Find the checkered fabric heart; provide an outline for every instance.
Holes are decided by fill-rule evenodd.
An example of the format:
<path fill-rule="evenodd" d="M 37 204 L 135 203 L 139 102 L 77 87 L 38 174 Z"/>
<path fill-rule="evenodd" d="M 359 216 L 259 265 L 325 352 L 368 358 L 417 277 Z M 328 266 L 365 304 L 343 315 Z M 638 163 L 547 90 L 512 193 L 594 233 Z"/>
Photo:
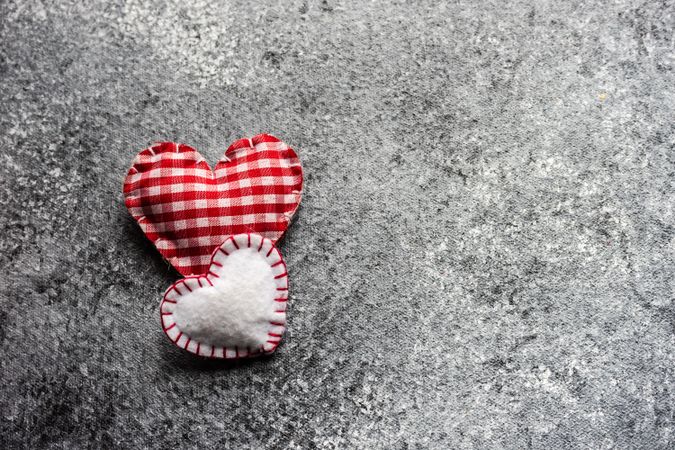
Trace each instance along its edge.
<path fill-rule="evenodd" d="M 249 139 L 240 139 L 231 145 L 213 171 L 203 157 L 194 149 L 186 145 L 169 142 L 158 143 L 140 152 L 135 159 L 124 182 L 125 204 L 146 235 L 155 245 L 161 254 L 184 276 L 207 272 L 213 251 L 229 236 L 242 233 L 256 233 L 275 242 L 283 235 L 300 203 L 302 188 L 302 168 L 295 152 L 274 136 L 262 134 Z"/>

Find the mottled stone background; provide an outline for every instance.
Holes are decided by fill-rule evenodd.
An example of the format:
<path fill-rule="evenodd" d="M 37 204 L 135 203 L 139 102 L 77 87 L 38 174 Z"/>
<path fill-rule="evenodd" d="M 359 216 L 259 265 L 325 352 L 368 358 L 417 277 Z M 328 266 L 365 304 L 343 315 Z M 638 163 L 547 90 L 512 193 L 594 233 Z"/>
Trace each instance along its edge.
<path fill-rule="evenodd" d="M 2 448 L 517 448 L 673 448 L 675 444 L 675 75 L 673 71 L 675 4 L 671 1 L 320 1 L 4 1 L 0 2 L 0 269 L 0 436 Z M 157 309 L 161 293 L 177 276 L 143 237 L 122 203 L 121 182 L 135 153 L 156 140 L 176 140 L 196 146 L 213 164 L 232 140 L 262 132 L 278 135 L 299 151 L 307 174 L 303 209 L 282 246 L 292 276 L 290 331 L 275 357 L 235 365 L 198 360 L 171 346 L 159 328 Z"/>

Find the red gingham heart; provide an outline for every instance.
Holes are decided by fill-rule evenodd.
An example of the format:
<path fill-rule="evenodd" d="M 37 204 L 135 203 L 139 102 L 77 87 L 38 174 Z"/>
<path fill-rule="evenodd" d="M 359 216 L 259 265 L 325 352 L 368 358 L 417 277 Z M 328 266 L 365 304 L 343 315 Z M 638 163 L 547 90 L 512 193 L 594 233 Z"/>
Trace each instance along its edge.
<path fill-rule="evenodd" d="M 296 153 L 283 142 L 270 135 L 261 134 L 250 139 L 240 139 L 230 146 L 213 171 L 203 157 L 195 150 L 187 145 L 170 142 L 158 143 L 140 152 L 135 159 L 124 182 L 125 203 L 131 214 L 162 255 L 184 276 L 207 272 L 213 251 L 229 236 L 244 233 L 256 233 L 275 242 L 283 235 L 299 205 L 302 191 L 302 169 Z"/>

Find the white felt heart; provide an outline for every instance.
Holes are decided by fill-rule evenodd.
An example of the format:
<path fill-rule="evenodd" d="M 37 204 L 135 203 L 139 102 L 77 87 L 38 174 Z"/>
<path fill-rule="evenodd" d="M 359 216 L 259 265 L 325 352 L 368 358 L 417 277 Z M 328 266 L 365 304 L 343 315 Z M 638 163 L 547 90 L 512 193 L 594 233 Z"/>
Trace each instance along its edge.
<path fill-rule="evenodd" d="M 213 254 L 208 272 L 202 275 L 186 277 L 173 284 L 166 292 L 160 305 L 161 320 L 164 331 L 174 344 L 197 355 L 215 358 L 239 358 L 271 353 L 276 349 L 285 330 L 288 278 L 285 264 L 280 253 L 271 240 L 256 234 L 240 234 L 228 238 Z"/>

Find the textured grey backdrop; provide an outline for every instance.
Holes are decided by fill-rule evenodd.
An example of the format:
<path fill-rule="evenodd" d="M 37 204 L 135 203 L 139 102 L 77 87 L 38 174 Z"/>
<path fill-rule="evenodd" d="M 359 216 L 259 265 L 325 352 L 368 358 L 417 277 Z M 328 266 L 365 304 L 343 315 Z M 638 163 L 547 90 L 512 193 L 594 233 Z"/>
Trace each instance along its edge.
<path fill-rule="evenodd" d="M 0 432 L 2 447 L 246 448 L 672 448 L 675 444 L 674 267 L 675 249 L 673 1 L 558 2 L 390 1 L 252 2 L 74 1 L 4 1 L 0 3 L 0 191 L 2 206 L 0 217 Z M 177 277 L 142 235 L 122 204 L 121 181 L 135 153 L 154 140 L 177 140 L 198 147 L 212 164 L 232 140 L 262 132 L 278 135 L 299 151 L 307 174 L 301 214 L 282 246 L 291 274 L 290 330 L 278 353 L 270 359 L 234 365 L 200 361 L 172 347 L 159 329 L 157 309 L 161 293 Z"/>

